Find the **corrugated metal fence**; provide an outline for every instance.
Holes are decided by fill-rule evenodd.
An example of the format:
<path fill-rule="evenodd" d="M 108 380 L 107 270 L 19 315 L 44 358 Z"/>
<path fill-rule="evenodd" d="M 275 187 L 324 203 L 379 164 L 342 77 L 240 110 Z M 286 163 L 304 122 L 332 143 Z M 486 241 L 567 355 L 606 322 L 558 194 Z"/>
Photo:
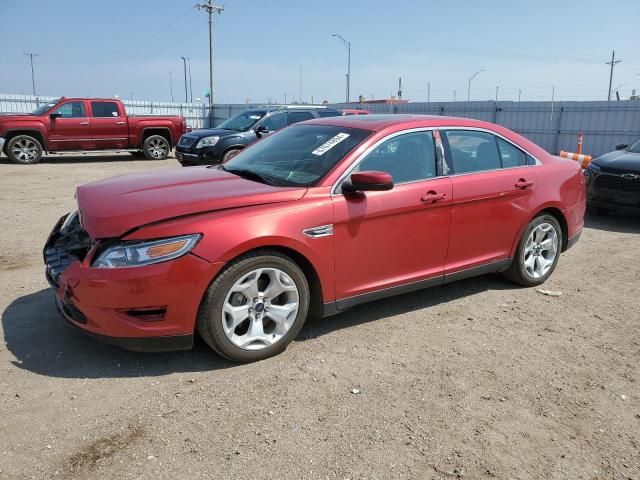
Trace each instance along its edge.
<path fill-rule="evenodd" d="M 365 109 L 375 113 L 422 114 L 466 117 L 497 123 L 518 132 L 554 154 L 562 150 L 575 151 L 579 132 L 584 134 L 583 152 L 595 156 L 610 151 L 619 143 L 628 143 L 640 137 L 640 100 L 605 102 L 496 102 L 492 101 L 476 102 L 419 102 L 403 104 L 336 104 L 331 106 L 338 109 L 347 108 Z M 129 114 L 150 115 L 183 115 L 191 128 L 209 127 L 208 109 L 205 105 L 182 103 L 154 102 L 122 99 Z M 0 94 L 0 112 L 30 112 L 40 104 L 56 97 L 40 97 Z M 219 104 L 214 107 L 213 125 L 217 125 L 227 118 L 255 106 L 246 104 Z"/>

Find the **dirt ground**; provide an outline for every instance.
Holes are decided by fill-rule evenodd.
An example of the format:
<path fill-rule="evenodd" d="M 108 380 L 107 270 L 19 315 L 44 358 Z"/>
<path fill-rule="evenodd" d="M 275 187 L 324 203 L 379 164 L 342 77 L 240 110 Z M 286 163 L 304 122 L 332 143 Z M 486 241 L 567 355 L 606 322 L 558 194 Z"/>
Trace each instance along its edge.
<path fill-rule="evenodd" d="M 284 354 L 260 363 L 238 366 L 219 359 L 200 340 L 193 351 L 163 354 L 135 354 L 104 345 L 73 332 L 55 315 L 52 291 L 44 280 L 41 249 L 49 231 L 59 216 L 74 208 L 74 186 L 94 180 L 135 171 L 177 166 L 175 159 L 162 162 L 135 161 L 126 154 L 115 156 L 78 156 L 57 158 L 32 167 L 0 163 L 0 309 L 2 321 L 0 349 L 0 478 L 67 479 L 161 478 L 182 479 L 421 479 L 488 478 L 511 479 L 640 479 L 640 218 L 614 216 L 587 219 L 587 227 L 579 243 L 562 257 L 546 288 L 563 292 L 559 297 L 545 296 L 533 289 L 516 288 L 498 276 L 486 276 L 364 305 L 331 319 L 309 322 Z"/>

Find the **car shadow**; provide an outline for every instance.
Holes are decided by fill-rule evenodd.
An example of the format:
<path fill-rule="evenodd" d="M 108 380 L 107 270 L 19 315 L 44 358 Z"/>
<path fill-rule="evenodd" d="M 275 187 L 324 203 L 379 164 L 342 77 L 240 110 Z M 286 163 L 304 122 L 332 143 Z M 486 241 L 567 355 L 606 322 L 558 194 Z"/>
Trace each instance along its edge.
<path fill-rule="evenodd" d="M 67 378 L 114 378 L 160 376 L 177 372 L 189 372 L 208 371 L 227 368 L 235 365 L 214 354 L 204 342 L 197 337 L 193 350 L 164 353 L 144 353 L 128 351 L 102 343 L 87 336 L 65 324 L 58 314 L 54 306 L 54 289 L 45 289 L 38 292 L 20 297 L 11 303 L 2 314 L 2 324 L 7 348 L 16 359 L 12 363 L 18 367 L 45 376 Z"/>
<path fill-rule="evenodd" d="M 40 160 L 39 164 L 70 164 L 93 163 L 120 163 L 143 162 L 150 161 L 143 157 L 136 157 L 127 152 L 117 152 L 112 154 L 105 154 L 85 153 L 79 154 L 75 153 L 67 155 L 46 155 Z M 14 164 L 3 154 L 0 158 L 0 164 Z M 176 161 L 175 157 L 172 153 L 165 161 Z"/>
<path fill-rule="evenodd" d="M 587 214 L 585 217 L 585 227 L 598 230 L 621 233 L 629 233 L 640 234 L 640 216 L 636 215 L 636 216 L 614 212 L 609 212 L 604 215 L 595 215 Z"/>
<path fill-rule="evenodd" d="M 372 322 L 385 318 L 408 313 L 446 303 L 468 296 L 491 290 L 510 290 L 521 288 L 506 280 L 499 274 L 489 274 L 467 279 L 391 297 L 359 305 L 336 316 L 323 319 L 314 319 L 306 323 L 298 337 L 298 342 L 316 338 L 333 331 L 349 328 L 365 323 Z"/>
<path fill-rule="evenodd" d="M 191 351 L 160 353 L 146 353 L 132 352 L 101 343 L 71 328 L 59 317 L 54 305 L 54 293 L 52 289 L 45 289 L 38 292 L 22 296 L 11 303 L 2 314 L 2 324 L 7 348 L 16 359 L 12 363 L 18 367 L 44 376 L 66 378 L 119 378 L 159 376 L 177 372 L 198 372 L 229 368 L 238 365 L 218 357 L 198 336 Z M 487 275 L 427 289 L 361 305 L 333 317 L 308 321 L 295 341 L 304 341 L 335 331 L 397 315 L 423 309 L 489 290 L 508 290 L 516 288 L 498 275 Z"/>

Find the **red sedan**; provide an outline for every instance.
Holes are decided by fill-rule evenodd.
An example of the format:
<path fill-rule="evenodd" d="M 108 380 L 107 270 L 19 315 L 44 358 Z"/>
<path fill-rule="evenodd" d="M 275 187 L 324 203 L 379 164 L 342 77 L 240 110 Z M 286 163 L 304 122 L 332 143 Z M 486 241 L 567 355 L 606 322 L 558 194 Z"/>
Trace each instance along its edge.
<path fill-rule="evenodd" d="M 261 140 L 222 166 L 172 169 L 112 178 L 77 188 L 78 211 L 59 219 L 44 248 L 47 278 L 56 290 L 57 307 L 69 323 L 108 342 L 136 350 L 190 349 L 195 331 L 219 354 L 234 361 L 254 361 L 282 352 L 297 335 L 309 315 L 330 316 L 364 302 L 495 271 L 523 286 L 541 285 L 555 269 L 561 252 L 575 244 L 582 230 L 585 207 L 584 178 L 577 163 L 553 156 L 523 137 L 498 125 L 461 118 L 393 115 L 369 115 L 317 119 L 292 126 Z"/>

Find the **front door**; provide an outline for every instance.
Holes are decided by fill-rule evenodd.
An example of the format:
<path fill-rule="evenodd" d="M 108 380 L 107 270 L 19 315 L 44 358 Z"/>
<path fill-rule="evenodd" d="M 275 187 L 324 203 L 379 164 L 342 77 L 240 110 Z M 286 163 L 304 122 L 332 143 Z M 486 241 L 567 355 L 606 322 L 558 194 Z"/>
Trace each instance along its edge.
<path fill-rule="evenodd" d="M 430 130 L 390 136 L 369 152 L 353 171 L 383 171 L 391 174 L 394 179 L 394 187 L 391 191 L 368 192 L 357 195 L 334 194 L 334 247 L 336 294 L 338 305 L 346 305 L 341 300 L 394 287 L 430 279 L 437 283 L 441 280 L 449 235 L 451 185 L 449 177 L 438 177 L 434 140 Z"/>
<path fill-rule="evenodd" d="M 90 119 L 87 115 L 84 101 L 69 101 L 59 106 L 49 114 L 54 114 L 50 119 L 49 142 L 49 149 L 54 150 L 72 150 L 89 149 L 93 148 L 93 144 L 91 140 L 90 123 Z"/>
<path fill-rule="evenodd" d="M 489 132 L 473 130 L 447 130 L 442 133 L 448 162 L 452 170 L 451 238 L 446 263 L 447 274 L 508 259 L 520 228 L 528 222 L 532 211 L 537 177 L 533 159 L 513 144 Z"/>
<path fill-rule="evenodd" d="M 123 112 L 120 111 L 118 102 L 109 101 L 91 101 L 91 137 L 96 149 L 111 149 L 124 148 L 128 147 L 128 129 L 127 120 Z"/>

